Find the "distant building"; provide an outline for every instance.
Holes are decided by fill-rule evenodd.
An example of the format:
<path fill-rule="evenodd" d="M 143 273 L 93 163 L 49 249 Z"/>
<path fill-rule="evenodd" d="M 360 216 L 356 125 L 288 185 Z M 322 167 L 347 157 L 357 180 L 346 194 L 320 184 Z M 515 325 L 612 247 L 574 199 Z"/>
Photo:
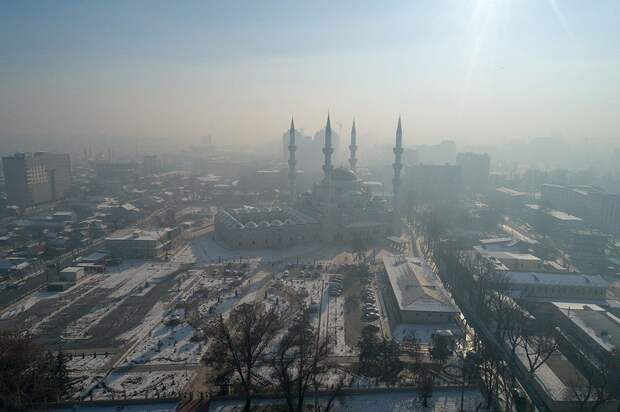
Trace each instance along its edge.
<path fill-rule="evenodd" d="M 417 146 L 411 150 L 407 150 L 407 156 L 405 157 L 405 161 L 410 164 L 439 165 L 455 165 L 456 161 L 456 145 L 454 141 L 446 140 L 434 145 L 421 145 Z"/>
<path fill-rule="evenodd" d="M 581 218 L 593 227 L 610 234 L 616 235 L 620 234 L 620 195 L 609 193 L 600 188 L 592 186 L 569 186 L 550 184 L 543 184 L 541 192 L 541 203 L 546 206 L 561 210 Z"/>
<path fill-rule="evenodd" d="M 583 359 L 596 359 L 599 365 L 605 365 L 617 374 L 620 369 L 620 358 L 614 352 L 620 350 L 620 319 L 596 304 L 580 304 L 572 302 L 553 302 L 551 314 L 555 321 L 567 338 L 566 343 L 579 353 L 584 353 L 588 355 Z"/>
<path fill-rule="evenodd" d="M 559 274 L 532 272 L 508 271 L 503 274 L 511 289 L 512 296 L 528 300 L 548 301 L 561 299 L 578 301 L 591 302 L 595 301 L 600 302 L 606 300 L 606 294 L 609 284 L 600 275 L 566 274 Z"/>
<path fill-rule="evenodd" d="M 168 228 L 159 230 L 130 230 L 120 231 L 105 239 L 105 246 L 107 250 L 113 258 L 128 259 L 153 259 L 164 258 L 175 246 L 179 238 L 181 230 L 178 228 Z"/>
<path fill-rule="evenodd" d="M 481 154 L 468 152 L 466 153 L 459 153 L 456 158 L 456 164 L 461 168 L 462 180 L 466 191 L 476 193 L 486 193 L 490 187 L 490 158 L 488 154 Z"/>
<path fill-rule="evenodd" d="M 314 241 L 319 240 L 319 223 L 315 219 L 289 207 L 260 208 L 249 207 L 221 210 L 215 215 L 215 226 L 216 238 L 229 248 L 244 248 L 248 249 L 259 248 L 283 248 Z"/>
<path fill-rule="evenodd" d="M 146 175 L 151 175 L 157 173 L 161 170 L 161 162 L 158 156 L 154 155 L 146 155 L 143 157 L 142 168 L 142 172 Z"/>
<path fill-rule="evenodd" d="M 567 238 L 571 260 L 581 271 L 588 272 L 600 272 L 606 269 L 607 263 L 607 259 L 605 253 L 608 241 L 608 236 L 596 230 L 573 230 Z"/>
<path fill-rule="evenodd" d="M 434 204 L 459 201 L 463 193 L 463 185 L 461 171 L 460 167 L 451 165 L 431 165 L 421 164 L 407 167 L 404 179 L 405 192 L 408 191 L 413 194 L 414 202 L 424 204 Z"/>
<path fill-rule="evenodd" d="M 28 207 L 39 204 L 54 201 L 65 197 L 71 186 L 71 162 L 68 154 L 57 154 L 42 152 L 34 153 L 19 153 L 2 159 L 6 190 L 9 203 L 24 207 Z"/>
<path fill-rule="evenodd" d="M 493 251 L 487 250 L 480 246 L 475 246 L 474 249 L 479 256 L 489 262 L 498 271 L 507 271 L 511 270 L 518 271 L 533 271 L 535 272 L 544 270 L 544 264 L 543 260 L 529 253 L 521 253 L 506 251 Z"/>
<path fill-rule="evenodd" d="M 86 270 L 82 267 L 68 267 L 62 270 L 61 270 L 59 274 L 60 280 L 65 282 L 76 283 L 80 281 L 84 276 Z"/>
<path fill-rule="evenodd" d="M 441 324 L 449 323 L 454 320 L 459 311 L 452 302 L 447 292 L 432 272 L 426 269 L 420 259 L 401 256 L 388 255 L 383 257 L 384 266 L 389 286 L 386 298 L 386 308 L 390 315 L 390 319 L 396 319 L 398 323 Z"/>
<path fill-rule="evenodd" d="M 519 207 L 525 204 L 530 198 L 530 194 L 516 190 L 511 188 L 505 187 L 497 187 L 493 193 L 492 199 L 494 203 L 495 203 L 502 208 L 506 208 Z"/>

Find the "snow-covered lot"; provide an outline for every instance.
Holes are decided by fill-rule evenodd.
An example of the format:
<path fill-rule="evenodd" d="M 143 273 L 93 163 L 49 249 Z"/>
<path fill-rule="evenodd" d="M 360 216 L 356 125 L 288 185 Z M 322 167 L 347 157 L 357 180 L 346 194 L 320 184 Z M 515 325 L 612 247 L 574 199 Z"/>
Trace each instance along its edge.
<path fill-rule="evenodd" d="M 113 373 L 107 376 L 92 392 L 92 398 L 97 400 L 104 399 L 143 398 L 157 398 L 176 397 L 185 386 L 191 377 L 190 373 L 183 371 L 147 371 L 149 372 L 127 373 Z"/>

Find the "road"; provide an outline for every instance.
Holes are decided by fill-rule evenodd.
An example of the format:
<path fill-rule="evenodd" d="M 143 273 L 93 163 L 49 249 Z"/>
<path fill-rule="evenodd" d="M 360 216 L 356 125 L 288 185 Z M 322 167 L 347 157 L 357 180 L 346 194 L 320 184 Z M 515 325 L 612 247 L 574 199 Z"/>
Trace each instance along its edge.
<path fill-rule="evenodd" d="M 520 367 L 515 360 L 514 356 L 509 352 L 505 346 L 496 340 L 494 335 L 490 330 L 487 323 L 477 315 L 468 303 L 469 300 L 468 295 L 469 291 L 463 290 L 458 291 L 454 290 L 452 294 L 454 299 L 468 323 L 483 340 L 486 345 L 499 355 L 512 375 L 528 395 L 530 399 L 539 411 L 550 411 L 543 397 L 537 390 L 532 383 L 530 378 L 524 368 Z M 429 267 L 431 267 L 438 277 L 442 277 L 439 268 L 440 264 L 434 261 L 432 256 L 422 247 L 421 240 L 418 238 L 416 242 L 418 248 L 427 261 Z"/>

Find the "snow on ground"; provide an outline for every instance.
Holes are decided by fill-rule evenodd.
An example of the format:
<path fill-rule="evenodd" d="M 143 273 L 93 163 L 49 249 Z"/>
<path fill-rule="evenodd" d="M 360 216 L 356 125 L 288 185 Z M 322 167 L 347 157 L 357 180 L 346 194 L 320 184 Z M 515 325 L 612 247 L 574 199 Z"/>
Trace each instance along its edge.
<path fill-rule="evenodd" d="M 354 353 L 354 350 L 347 345 L 345 341 L 344 316 L 344 296 L 339 296 L 337 297 L 331 297 L 330 300 L 329 310 L 330 312 L 329 317 L 329 331 L 333 339 L 334 348 L 333 349 L 333 353 L 337 355 L 350 355 Z"/>
<path fill-rule="evenodd" d="M 45 294 L 45 292 L 37 292 L 23 300 L 14 305 L 3 313 L 1 314 L 0 318 L 2 320 L 11 318 L 22 312 L 26 311 L 29 309 L 41 300 Z M 53 295 L 56 296 L 56 294 Z"/>
<path fill-rule="evenodd" d="M 128 261 L 116 267 L 112 267 L 108 272 L 105 280 L 100 287 L 105 288 L 116 289 L 108 296 L 111 298 L 117 298 L 124 297 L 131 294 L 140 294 L 150 284 L 159 280 L 169 275 L 180 267 L 176 264 L 162 263 L 152 263 L 140 261 Z"/>
<path fill-rule="evenodd" d="M 203 345 L 199 342 L 192 342 L 191 339 L 194 334 L 194 328 L 187 323 L 179 320 L 183 318 L 183 310 L 178 310 L 169 314 L 164 322 L 156 326 L 149 333 L 147 337 L 140 342 L 128 356 L 126 362 L 133 364 L 142 364 L 147 363 L 151 365 L 155 364 L 180 363 L 198 363 L 201 357 L 203 350 Z"/>
<path fill-rule="evenodd" d="M 389 391 L 383 392 L 345 395 L 336 399 L 331 410 L 337 412 L 351 411 L 378 412 L 430 411 L 439 412 L 457 412 L 460 408 L 461 392 L 457 389 L 435 389 L 432 396 L 429 400 L 429 408 L 422 408 L 417 395 L 415 391 Z M 465 389 L 463 406 L 466 411 L 478 410 L 479 405 L 484 404 L 484 399 L 479 390 Z M 232 412 L 241 411 L 243 407 L 241 401 L 223 400 L 211 402 L 209 410 L 216 412 Z M 255 399 L 253 405 L 268 405 L 276 403 L 283 403 L 283 400 L 275 400 Z M 314 397 L 310 395 L 306 399 L 307 404 L 314 403 Z M 324 397 L 319 397 L 319 402 L 324 405 L 328 400 Z"/>
<path fill-rule="evenodd" d="M 123 399 L 126 393 L 127 398 L 144 397 L 152 398 L 157 397 L 174 397 L 184 388 L 191 376 L 190 373 L 183 371 L 152 371 L 148 372 L 114 373 L 107 376 L 92 392 L 92 396 L 94 400 L 110 399 Z"/>
<path fill-rule="evenodd" d="M 111 355 L 105 356 L 100 354 L 95 357 L 91 354 L 85 354 L 84 356 L 80 355 L 74 356 L 67 362 L 67 367 L 70 372 L 71 376 L 82 376 L 86 373 L 93 373 L 98 371 L 102 369 L 111 359 Z"/>
<path fill-rule="evenodd" d="M 110 289 L 114 291 L 107 296 L 112 300 L 96 306 L 89 312 L 67 326 L 63 336 L 64 339 L 83 339 L 88 337 L 88 330 L 95 326 L 107 315 L 133 296 L 143 296 L 165 277 L 174 272 L 179 267 L 165 263 L 150 263 L 142 261 L 129 261 L 113 268 L 102 277 L 98 287 L 104 289 Z"/>

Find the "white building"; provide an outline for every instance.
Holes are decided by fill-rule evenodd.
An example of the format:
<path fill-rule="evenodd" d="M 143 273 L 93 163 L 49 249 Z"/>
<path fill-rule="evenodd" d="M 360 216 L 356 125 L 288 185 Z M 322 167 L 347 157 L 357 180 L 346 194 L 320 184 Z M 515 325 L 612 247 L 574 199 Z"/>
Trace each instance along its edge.
<path fill-rule="evenodd" d="M 383 261 L 389 285 L 386 298 L 386 306 L 391 318 L 400 323 L 439 324 L 451 323 L 459 311 L 452 301 L 449 295 L 435 275 L 425 267 L 420 259 L 402 256 L 388 255 L 383 257 Z"/>
<path fill-rule="evenodd" d="M 311 217 L 289 207 L 258 208 L 245 206 L 241 208 L 218 211 L 215 218 L 215 231 L 217 240 L 230 248 L 243 248 L 250 249 L 261 248 L 284 248 L 307 242 L 318 240 L 319 230 L 318 221 Z"/>
<path fill-rule="evenodd" d="M 76 283 L 80 281 L 84 276 L 85 272 L 83 267 L 68 267 L 62 270 L 61 270 L 59 274 L 60 280 L 65 282 Z"/>
<path fill-rule="evenodd" d="M 106 248 L 112 257 L 126 259 L 155 259 L 164 257 L 175 245 L 181 232 L 179 228 L 168 228 L 159 230 L 126 230 L 117 232 L 105 240 Z"/>
<path fill-rule="evenodd" d="M 530 300 L 552 300 L 565 299 L 583 301 L 605 301 L 608 284 L 600 275 L 566 274 L 559 274 L 532 272 L 528 272 L 508 271 L 503 274 L 510 285 L 512 295 L 518 297 Z"/>

